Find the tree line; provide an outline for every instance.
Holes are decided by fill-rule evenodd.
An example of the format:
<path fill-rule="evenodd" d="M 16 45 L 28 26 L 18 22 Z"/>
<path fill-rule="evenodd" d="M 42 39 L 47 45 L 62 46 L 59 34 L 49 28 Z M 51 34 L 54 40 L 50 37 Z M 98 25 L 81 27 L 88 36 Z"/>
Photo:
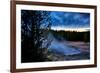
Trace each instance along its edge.
<path fill-rule="evenodd" d="M 58 39 L 60 39 L 62 36 L 65 40 L 70 41 L 77 41 L 90 42 L 90 31 L 82 32 L 68 31 L 61 31 L 51 30 L 54 36 Z"/>

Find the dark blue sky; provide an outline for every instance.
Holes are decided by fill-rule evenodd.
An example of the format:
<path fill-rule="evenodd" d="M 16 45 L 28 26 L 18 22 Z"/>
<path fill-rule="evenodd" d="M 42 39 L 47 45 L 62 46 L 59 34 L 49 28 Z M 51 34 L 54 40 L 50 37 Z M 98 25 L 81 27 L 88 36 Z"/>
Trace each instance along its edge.
<path fill-rule="evenodd" d="M 89 28 L 90 26 L 90 13 L 86 13 L 72 12 L 58 12 L 54 11 L 50 13 L 52 25 L 52 27 L 60 26 L 64 27 L 68 28 L 66 27 L 71 28 Z"/>

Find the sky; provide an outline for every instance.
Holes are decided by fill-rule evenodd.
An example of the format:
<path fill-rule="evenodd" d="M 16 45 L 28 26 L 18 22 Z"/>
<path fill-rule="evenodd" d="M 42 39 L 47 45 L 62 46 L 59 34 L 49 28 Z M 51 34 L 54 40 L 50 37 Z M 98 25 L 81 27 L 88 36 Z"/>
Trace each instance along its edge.
<path fill-rule="evenodd" d="M 58 12 L 54 11 L 50 13 L 52 25 L 51 28 L 56 28 L 54 29 L 59 28 L 74 28 L 72 29 L 76 28 L 74 29 L 79 28 L 89 28 L 90 26 L 90 13 L 86 13 L 72 12 Z"/>
<path fill-rule="evenodd" d="M 85 29 L 89 30 L 90 28 L 90 13 L 84 13 L 80 12 L 82 13 L 78 12 L 67 12 L 55 11 L 38 11 L 42 13 L 43 12 L 43 13 L 48 12 L 49 14 L 51 25 L 52 23 L 51 29 L 54 30 L 68 30 L 72 29 L 74 31 L 75 30 L 77 30 L 80 29 L 78 30 L 83 29 L 81 30 Z M 41 28 L 43 27 L 44 29 L 44 25 L 45 25 L 49 23 L 50 22 L 44 19 L 45 20 L 41 22 L 43 22 Z M 35 11 L 31 11 L 29 12 L 33 12 Z M 44 17 L 45 19 L 45 15 L 43 15 Z M 22 13 L 24 13 L 23 11 Z"/>

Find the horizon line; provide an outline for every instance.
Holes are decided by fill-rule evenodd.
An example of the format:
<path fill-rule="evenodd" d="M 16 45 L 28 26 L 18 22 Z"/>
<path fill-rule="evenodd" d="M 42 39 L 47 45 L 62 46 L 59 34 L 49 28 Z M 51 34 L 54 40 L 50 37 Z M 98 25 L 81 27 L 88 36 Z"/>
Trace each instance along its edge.
<path fill-rule="evenodd" d="M 52 30 L 61 31 L 61 30 L 68 31 L 72 31 L 73 32 L 74 31 L 79 32 L 83 32 L 90 31 L 90 28 L 70 28 L 66 27 L 68 28 L 64 27 L 51 27 Z"/>

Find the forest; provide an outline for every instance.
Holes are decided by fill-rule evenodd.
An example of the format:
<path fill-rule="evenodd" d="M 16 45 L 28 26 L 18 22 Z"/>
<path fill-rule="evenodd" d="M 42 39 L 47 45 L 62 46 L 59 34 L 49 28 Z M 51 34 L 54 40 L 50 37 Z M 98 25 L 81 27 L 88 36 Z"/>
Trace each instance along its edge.
<path fill-rule="evenodd" d="M 65 31 L 61 30 L 59 31 L 55 30 L 51 30 L 51 31 L 56 38 L 60 40 L 59 36 L 64 38 L 65 40 L 70 41 L 77 41 L 90 42 L 90 31 L 83 32 L 69 31 Z"/>

